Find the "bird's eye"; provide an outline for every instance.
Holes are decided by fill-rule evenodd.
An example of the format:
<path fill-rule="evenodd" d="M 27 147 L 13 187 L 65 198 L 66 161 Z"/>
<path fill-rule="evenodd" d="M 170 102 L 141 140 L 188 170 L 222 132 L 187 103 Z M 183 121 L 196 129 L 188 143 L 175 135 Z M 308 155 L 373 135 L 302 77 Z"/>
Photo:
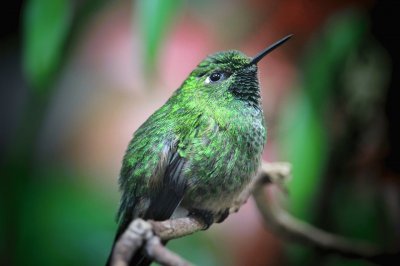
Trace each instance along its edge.
<path fill-rule="evenodd" d="M 212 73 L 210 76 L 210 80 L 213 82 L 215 82 L 221 79 L 222 75 L 221 73 L 215 72 L 217 73 Z"/>
<path fill-rule="evenodd" d="M 209 75 L 205 81 L 206 84 L 220 81 L 226 79 L 226 74 L 222 72 L 216 72 L 212 73 L 210 76 Z"/>

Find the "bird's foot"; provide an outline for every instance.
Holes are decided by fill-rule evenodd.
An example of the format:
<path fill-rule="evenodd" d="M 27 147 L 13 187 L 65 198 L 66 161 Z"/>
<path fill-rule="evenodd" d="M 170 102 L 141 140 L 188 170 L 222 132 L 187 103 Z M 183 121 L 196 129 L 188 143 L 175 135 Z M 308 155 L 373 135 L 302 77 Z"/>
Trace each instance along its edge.
<path fill-rule="evenodd" d="M 219 217 L 217 221 L 215 222 L 217 223 L 221 223 L 229 216 L 230 212 L 229 208 L 226 208 L 225 210 L 219 213 Z"/>
<path fill-rule="evenodd" d="M 189 213 L 189 216 L 192 216 L 201 219 L 205 224 L 205 228 L 202 230 L 207 230 L 214 222 L 214 213 L 208 210 L 196 209 L 191 209 Z"/>

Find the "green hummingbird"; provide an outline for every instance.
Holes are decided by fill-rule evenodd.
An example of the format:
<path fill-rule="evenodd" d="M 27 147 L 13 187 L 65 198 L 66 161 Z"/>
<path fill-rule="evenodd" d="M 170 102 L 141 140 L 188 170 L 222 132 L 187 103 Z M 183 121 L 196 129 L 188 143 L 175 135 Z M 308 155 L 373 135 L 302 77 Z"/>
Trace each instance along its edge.
<path fill-rule="evenodd" d="M 118 215 L 119 227 L 114 241 L 124 232 L 132 220 L 136 218 L 149 219 L 159 221 L 192 215 L 201 219 L 208 225 L 221 222 L 227 217 L 234 201 L 255 176 L 259 166 L 264 145 L 266 141 L 266 130 L 260 94 L 257 63 L 266 55 L 289 39 L 293 35 L 288 35 L 262 51 L 253 58 L 234 50 L 215 53 L 202 60 L 164 105 L 148 118 L 135 133 L 127 148 L 123 161 L 119 179 L 119 183 L 122 194 Z M 140 254 L 135 254 L 129 265 L 148 265 L 151 261 Z"/>

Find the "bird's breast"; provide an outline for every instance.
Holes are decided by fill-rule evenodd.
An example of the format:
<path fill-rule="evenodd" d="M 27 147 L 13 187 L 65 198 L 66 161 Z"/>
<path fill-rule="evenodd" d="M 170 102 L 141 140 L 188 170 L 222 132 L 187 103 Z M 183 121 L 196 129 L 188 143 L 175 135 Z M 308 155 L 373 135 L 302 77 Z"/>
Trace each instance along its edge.
<path fill-rule="evenodd" d="M 209 119 L 198 131 L 190 146 L 187 156 L 188 163 L 186 164 L 185 169 L 188 182 L 188 191 L 185 200 L 186 204 L 193 205 L 198 207 L 202 205 L 209 209 L 218 210 L 231 207 L 232 203 L 255 175 L 259 166 L 261 155 L 265 140 L 265 130 L 261 116 L 258 120 L 251 116 L 249 120 L 235 121 L 225 127 L 221 127 L 215 120 Z"/>

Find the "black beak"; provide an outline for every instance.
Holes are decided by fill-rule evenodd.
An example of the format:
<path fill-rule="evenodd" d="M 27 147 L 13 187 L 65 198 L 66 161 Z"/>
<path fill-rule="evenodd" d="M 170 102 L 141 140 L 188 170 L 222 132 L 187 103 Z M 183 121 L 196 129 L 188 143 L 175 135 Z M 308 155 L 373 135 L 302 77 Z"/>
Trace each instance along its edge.
<path fill-rule="evenodd" d="M 268 47 L 261 52 L 253 58 L 249 65 L 257 64 L 260 60 L 268 54 L 291 38 L 294 35 L 292 34 L 289 35 L 281 39 Z"/>

